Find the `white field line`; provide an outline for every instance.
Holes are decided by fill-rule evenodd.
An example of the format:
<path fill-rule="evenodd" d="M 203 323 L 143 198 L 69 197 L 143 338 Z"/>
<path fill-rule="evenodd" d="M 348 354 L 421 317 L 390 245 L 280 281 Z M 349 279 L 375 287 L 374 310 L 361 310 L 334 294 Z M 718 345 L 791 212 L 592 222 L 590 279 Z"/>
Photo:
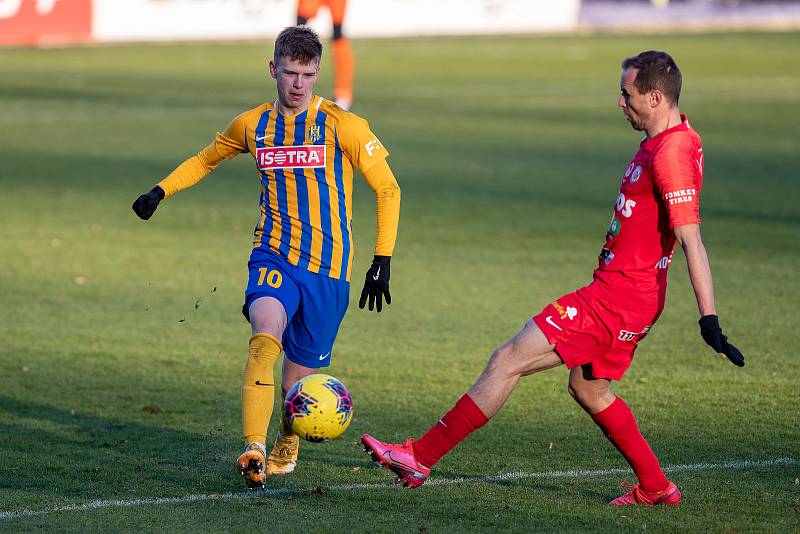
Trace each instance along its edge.
<path fill-rule="evenodd" d="M 309 494 L 320 490 L 324 492 L 370 490 L 403 489 L 400 485 L 388 483 L 365 483 L 357 484 L 336 485 L 317 488 L 280 488 L 244 491 L 234 493 L 189 495 L 178 497 L 152 498 L 128 500 L 99 500 L 81 504 L 68 505 L 37 510 L 24 510 L 9 512 L 0 512 L 0 520 L 7 520 L 44 515 L 59 512 L 82 511 L 110 508 L 122 508 L 149 505 L 163 505 L 182 504 L 205 501 L 238 500 L 286 495 L 294 495 Z M 631 475 L 629 468 L 612 468 L 608 469 L 531 472 L 514 472 L 485 477 L 453 478 L 432 478 L 425 486 L 452 485 L 479 482 L 501 482 L 524 479 L 545 479 L 599 477 L 611 475 Z M 759 461 L 747 460 L 717 463 L 680 464 L 663 467 L 664 472 L 704 471 L 717 469 L 738 470 L 762 467 L 778 467 L 800 465 L 800 460 L 792 458 L 779 458 Z"/>

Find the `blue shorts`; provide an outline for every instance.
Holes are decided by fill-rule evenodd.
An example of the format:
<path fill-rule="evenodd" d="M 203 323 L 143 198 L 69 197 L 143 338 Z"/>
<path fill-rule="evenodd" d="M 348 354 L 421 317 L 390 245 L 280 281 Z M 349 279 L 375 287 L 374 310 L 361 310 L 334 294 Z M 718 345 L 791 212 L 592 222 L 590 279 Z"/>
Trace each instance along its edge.
<path fill-rule="evenodd" d="M 249 308 L 252 302 L 258 298 L 267 296 L 275 298 L 282 303 L 287 315 L 287 326 L 281 341 L 287 358 L 294 363 L 311 368 L 322 368 L 330 365 L 332 348 L 340 325 L 349 304 L 349 282 L 334 279 L 308 271 L 290 264 L 285 258 L 269 250 L 253 249 L 248 264 L 249 275 L 242 312 L 249 322 Z"/>

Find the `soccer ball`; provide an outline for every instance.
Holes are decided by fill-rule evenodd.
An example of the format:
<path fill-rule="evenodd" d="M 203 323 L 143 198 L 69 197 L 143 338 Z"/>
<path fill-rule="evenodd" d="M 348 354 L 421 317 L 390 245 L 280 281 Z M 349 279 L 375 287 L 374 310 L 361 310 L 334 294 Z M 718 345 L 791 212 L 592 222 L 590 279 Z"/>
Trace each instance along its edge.
<path fill-rule="evenodd" d="M 352 401 L 349 393 L 344 385 L 337 379 L 331 376 L 323 374 L 313 374 L 303 378 L 294 384 L 288 392 L 284 404 L 284 410 L 286 418 L 295 434 L 308 441 L 319 442 L 331 440 L 340 436 L 348 427 L 352 418 Z"/>

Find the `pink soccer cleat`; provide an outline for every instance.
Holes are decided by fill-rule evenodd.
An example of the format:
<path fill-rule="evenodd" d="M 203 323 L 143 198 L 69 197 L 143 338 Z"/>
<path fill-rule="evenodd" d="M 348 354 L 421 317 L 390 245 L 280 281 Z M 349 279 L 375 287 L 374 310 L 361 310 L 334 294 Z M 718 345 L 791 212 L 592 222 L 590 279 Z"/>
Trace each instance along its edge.
<path fill-rule="evenodd" d="M 395 473 L 398 481 L 406 487 L 415 488 L 423 485 L 428 478 L 431 470 L 416 461 L 412 447 L 413 439 L 409 439 L 403 444 L 392 444 L 384 443 L 365 433 L 361 439 L 365 452 L 370 453 L 372 460 Z"/>
<path fill-rule="evenodd" d="M 653 493 L 643 492 L 638 484 L 630 484 L 624 481 L 620 486 L 627 489 L 631 489 L 631 491 L 611 501 L 609 505 L 643 505 L 647 506 L 660 505 L 678 505 L 681 501 L 681 492 L 675 484 L 670 482 L 668 488 L 660 492 Z"/>

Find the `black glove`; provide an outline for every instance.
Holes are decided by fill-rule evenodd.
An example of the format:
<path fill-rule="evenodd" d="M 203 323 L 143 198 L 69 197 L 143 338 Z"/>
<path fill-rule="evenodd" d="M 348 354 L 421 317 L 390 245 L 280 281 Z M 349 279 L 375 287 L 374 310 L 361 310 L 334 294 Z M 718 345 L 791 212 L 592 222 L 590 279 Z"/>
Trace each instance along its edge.
<path fill-rule="evenodd" d="M 743 354 L 734 346 L 728 342 L 727 338 L 722 332 L 717 315 L 705 315 L 698 321 L 701 329 L 701 334 L 706 343 L 710 346 L 717 352 L 723 354 L 735 365 L 741 367 L 745 365 Z"/>
<path fill-rule="evenodd" d="M 379 256 L 375 255 L 372 264 L 368 270 L 365 277 L 365 281 L 359 301 L 359 308 L 363 310 L 369 296 L 369 310 L 372 311 L 374 306 L 377 308 L 377 312 L 382 312 L 382 296 L 385 297 L 386 305 L 391 304 L 391 296 L 389 290 L 390 266 L 391 256 Z"/>
<path fill-rule="evenodd" d="M 147 220 L 152 216 L 161 200 L 165 199 L 165 193 L 161 187 L 155 186 L 151 191 L 138 197 L 134 202 L 132 206 L 133 211 L 143 220 Z"/>

